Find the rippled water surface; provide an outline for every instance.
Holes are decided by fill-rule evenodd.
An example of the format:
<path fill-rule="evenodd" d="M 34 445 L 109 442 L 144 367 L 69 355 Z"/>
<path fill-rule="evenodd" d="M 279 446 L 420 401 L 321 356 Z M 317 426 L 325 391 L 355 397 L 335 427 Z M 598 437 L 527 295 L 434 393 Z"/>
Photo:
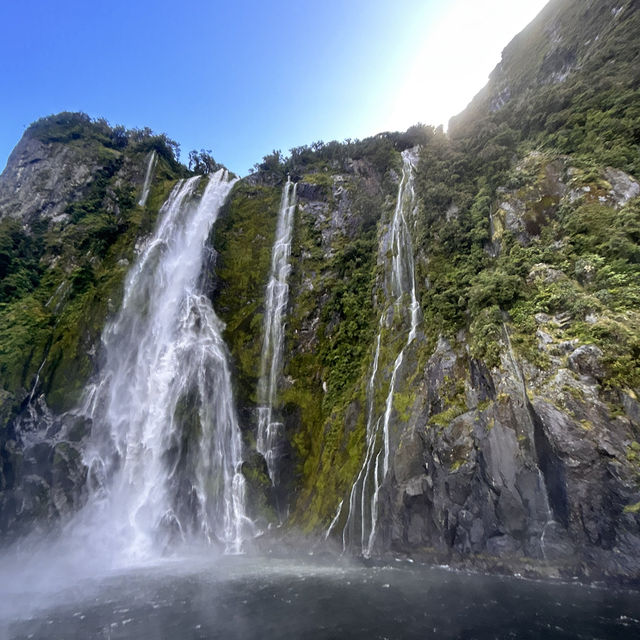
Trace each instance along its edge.
<path fill-rule="evenodd" d="M 353 564 L 330 564 L 311 558 L 296 560 L 237 556 L 219 558 L 203 557 L 169 561 L 95 579 L 80 579 L 70 586 L 56 588 L 27 584 L 1 587 L 0 638 L 69 639 L 74 638 L 147 639 L 236 638 L 246 640 L 337 638 L 373 639 L 444 638 L 640 638 L 640 593 L 464 574 L 403 563 L 388 567 L 365 567 Z"/>

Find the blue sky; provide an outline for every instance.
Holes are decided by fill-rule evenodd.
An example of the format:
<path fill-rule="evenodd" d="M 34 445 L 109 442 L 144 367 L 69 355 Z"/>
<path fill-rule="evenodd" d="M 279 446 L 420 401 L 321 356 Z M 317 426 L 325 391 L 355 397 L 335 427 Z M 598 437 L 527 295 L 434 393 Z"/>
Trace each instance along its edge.
<path fill-rule="evenodd" d="M 5 0 L 0 3 L 0 76 L 3 88 L 0 103 L 0 169 L 28 124 L 45 115 L 65 110 L 85 112 L 131 128 L 148 126 L 179 141 L 184 159 L 190 149 L 211 148 L 216 159 L 242 175 L 272 149 L 287 150 L 312 141 L 364 137 L 385 130 L 402 130 L 417 122 L 440 124 L 462 109 L 485 82 L 506 43 L 534 17 L 546 0 L 328 0 L 196 1 L 170 2 L 163 0 Z"/>

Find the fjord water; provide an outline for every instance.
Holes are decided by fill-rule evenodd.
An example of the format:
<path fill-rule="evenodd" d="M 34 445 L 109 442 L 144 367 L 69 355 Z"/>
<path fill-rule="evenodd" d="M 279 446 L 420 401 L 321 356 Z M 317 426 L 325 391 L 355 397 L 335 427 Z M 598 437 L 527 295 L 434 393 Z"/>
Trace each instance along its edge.
<path fill-rule="evenodd" d="M 282 373 L 284 336 L 284 323 L 289 291 L 288 279 L 291 268 L 289 263 L 296 199 L 296 185 L 288 178 L 284 187 L 278 216 L 275 240 L 272 251 L 271 270 L 265 296 L 265 305 L 263 329 L 263 337 L 258 388 L 258 413 L 257 450 L 264 456 L 272 483 L 277 486 L 279 480 L 278 471 L 279 450 L 283 436 L 281 422 L 274 418 L 274 409 L 278 388 L 278 383 Z"/>
<path fill-rule="evenodd" d="M 272 557 L 228 556 L 220 558 L 192 557 L 125 572 L 96 581 L 87 580 L 52 597 L 45 607 L 0 623 L 0 635 L 13 640 L 77 638 L 90 639 L 182 640 L 205 639 L 273 640 L 350 638 L 357 640 L 398 640 L 432 638 L 447 639 L 483 639 L 638 638 L 640 633 L 640 604 L 637 593 L 465 574 L 401 563 L 383 567 L 370 567 L 342 562 Z"/>
<path fill-rule="evenodd" d="M 372 366 L 367 388 L 366 452 L 363 463 L 350 491 L 347 516 L 342 533 L 343 549 L 358 550 L 366 559 L 372 556 L 377 534 L 380 490 L 389 470 L 390 448 L 390 425 L 398 371 L 402 365 L 406 348 L 415 340 L 420 317 L 420 307 L 416 294 L 415 271 L 412 243 L 409 223 L 414 219 L 416 203 L 413 181 L 413 166 L 416 161 L 416 151 L 409 149 L 402 153 L 403 166 L 402 175 L 398 188 L 395 207 L 388 233 L 382 236 L 379 251 L 380 259 L 384 265 L 385 279 L 384 287 L 386 300 L 380 313 L 379 326 Z M 375 393 L 381 372 L 380 359 L 383 334 L 389 323 L 397 320 L 406 332 L 406 340 L 394 362 L 383 414 L 377 414 L 375 408 Z M 327 538 L 339 520 L 344 503 L 342 501 L 326 534 Z"/>
<path fill-rule="evenodd" d="M 92 419 L 92 438 L 85 451 L 89 492 L 88 503 L 69 526 L 71 533 L 84 532 L 88 545 L 99 545 L 99 553 L 115 553 L 125 565 L 133 559 L 149 558 L 180 542 L 216 542 L 237 553 L 252 524 L 244 515 L 243 478 L 239 471 L 242 443 L 235 413 L 226 349 L 221 333 L 223 327 L 203 291 L 202 274 L 207 254 L 207 238 L 219 211 L 233 184 L 222 169 L 211 176 L 201 196 L 196 195 L 202 178 L 195 177 L 179 182 L 160 211 L 158 227 L 127 276 L 121 311 L 102 333 L 104 361 L 96 381 L 88 388 L 81 413 Z"/>

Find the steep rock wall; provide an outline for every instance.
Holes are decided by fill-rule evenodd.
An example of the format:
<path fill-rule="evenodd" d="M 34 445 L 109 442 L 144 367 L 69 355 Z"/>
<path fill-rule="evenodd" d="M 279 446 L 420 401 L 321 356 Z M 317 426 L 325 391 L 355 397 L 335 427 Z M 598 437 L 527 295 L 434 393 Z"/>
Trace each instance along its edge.
<path fill-rule="evenodd" d="M 638 318 L 634 303 L 637 280 L 632 262 L 611 263 L 613 256 L 633 255 L 640 185 L 633 176 L 612 167 L 585 168 L 579 158 L 535 151 L 516 158 L 494 188 L 474 181 L 442 197 L 447 164 L 460 158 L 436 132 L 423 144 L 417 178 L 420 200 L 413 228 L 419 297 L 424 318 L 399 370 L 392 402 L 390 443 L 393 461 L 380 498 L 380 532 L 373 547 L 376 555 L 394 551 L 485 569 L 633 582 L 637 574 L 639 481 L 638 385 L 635 358 Z M 349 160 L 297 175 L 299 200 L 294 233 L 291 286 L 280 410 L 285 420 L 288 446 L 279 498 L 274 500 L 264 474 L 254 478 L 263 492 L 263 502 L 289 506 L 288 526 L 314 533 L 342 551 L 350 491 L 366 451 L 367 387 L 374 357 L 376 321 L 386 304 L 384 242 L 399 180 L 399 154 L 395 150 L 381 171 L 368 162 Z M 235 355 L 249 447 L 255 425 L 256 363 L 260 347 L 261 309 L 281 181 L 265 181 L 258 172 L 233 196 L 224 228 L 218 229 L 220 291 L 242 312 L 242 332 L 232 319 L 226 333 Z M 384 410 L 400 335 L 392 324 L 384 331 L 373 407 Z M 253 255 L 250 269 L 239 278 L 224 269 L 235 257 L 242 261 Z M 611 237 L 617 237 L 615 253 L 606 248 Z M 254 228 L 244 245 L 246 224 Z M 252 285 L 240 284 L 249 272 Z"/>
<path fill-rule="evenodd" d="M 296 175 L 298 203 L 293 229 L 289 303 L 286 315 L 285 364 L 276 409 L 283 420 L 286 434 L 280 486 L 262 501 L 278 506 L 281 515 L 292 509 L 293 521 L 312 527 L 301 514 L 313 515 L 313 522 L 334 507 L 335 495 L 349 482 L 358 462 L 354 450 L 362 440 L 362 423 L 355 433 L 343 432 L 344 417 L 358 401 L 358 384 L 374 321 L 372 291 L 375 278 L 378 218 L 393 205 L 390 193 L 394 187 L 393 178 L 385 183 L 386 166 L 382 173 L 369 162 L 348 160 L 339 168 L 312 168 Z M 239 407 L 248 446 L 254 448 L 257 419 L 256 394 L 262 335 L 262 314 L 278 205 L 284 179 L 276 181 L 260 172 L 238 183 L 212 241 L 217 252 L 214 304 L 227 325 L 225 336 L 234 357 Z M 317 468 L 333 466 L 339 472 L 319 488 Z M 270 494 L 264 475 L 252 471 L 253 480 Z M 336 441 L 330 451 L 325 446 L 323 432 Z M 316 501 L 313 510 L 308 509 L 310 500 Z M 390 156 L 397 169 L 398 157 Z M 352 445 L 339 444 L 351 438 Z"/>

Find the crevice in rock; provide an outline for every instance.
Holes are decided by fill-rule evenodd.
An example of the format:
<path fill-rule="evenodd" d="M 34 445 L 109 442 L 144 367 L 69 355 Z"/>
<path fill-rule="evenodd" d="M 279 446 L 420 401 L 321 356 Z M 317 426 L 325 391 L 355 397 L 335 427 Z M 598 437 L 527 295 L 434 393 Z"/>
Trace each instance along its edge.
<path fill-rule="evenodd" d="M 566 481 L 564 465 L 562 461 L 555 452 L 552 445 L 546 435 L 542 421 L 533 408 L 531 404 L 527 399 L 526 406 L 534 428 L 534 441 L 537 463 L 543 476 L 550 508 L 555 519 L 566 528 L 568 527 L 569 515 L 568 501 L 566 491 Z"/>
<path fill-rule="evenodd" d="M 514 354 L 508 330 L 504 322 L 503 329 L 512 366 L 519 378 L 522 389 L 522 398 L 533 427 L 533 433 L 536 461 L 543 477 L 549 505 L 554 518 L 566 528 L 568 528 L 569 512 L 566 490 L 566 481 L 564 465 L 556 453 L 546 434 L 542 421 L 535 411 L 528 397 L 525 378 Z"/>

